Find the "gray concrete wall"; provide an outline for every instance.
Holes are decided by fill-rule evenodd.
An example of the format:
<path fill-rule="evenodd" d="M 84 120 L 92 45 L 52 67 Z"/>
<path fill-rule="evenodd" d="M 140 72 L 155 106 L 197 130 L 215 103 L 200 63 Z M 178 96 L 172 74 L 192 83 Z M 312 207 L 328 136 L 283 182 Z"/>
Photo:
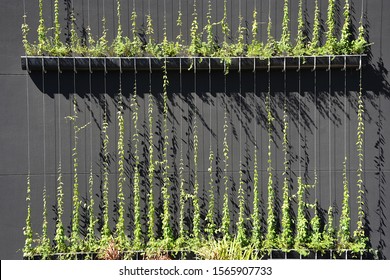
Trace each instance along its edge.
<path fill-rule="evenodd" d="M 281 184 L 283 180 L 282 121 L 284 96 L 288 98 L 290 130 L 292 193 L 297 191 L 297 176 L 303 176 L 308 183 L 313 183 L 315 165 L 318 169 L 319 181 L 317 189 L 308 191 L 307 200 L 311 203 L 316 197 L 325 212 L 331 203 L 336 209 L 335 226 L 341 213 L 342 189 L 342 166 L 345 152 L 348 158 L 348 173 L 351 195 L 351 223 L 354 230 L 357 218 L 356 189 L 357 155 L 356 151 L 357 103 L 356 99 L 359 86 L 359 72 L 349 69 L 346 74 L 340 70 L 310 72 L 306 70 L 299 73 L 292 71 L 285 73 L 276 70 L 269 73 L 231 72 L 225 77 L 221 71 L 213 72 L 210 80 L 207 72 L 185 72 L 181 75 L 176 71 L 169 72 L 169 123 L 171 148 L 169 154 L 173 213 L 177 223 L 178 191 L 177 176 L 181 143 L 184 147 L 185 175 L 187 179 L 186 190 L 193 191 L 194 174 L 192 124 L 196 113 L 198 125 L 199 145 L 198 179 L 200 183 L 202 215 L 206 214 L 209 182 L 208 163 L 210 141 L 217 159 L 214 168 L 215 172 L 217 201 L 217 221 L 221 218 L 222 201 L 223 157 L 222 148 L 224 107 L 228 107 L 230 156 L 228 174 L 230 179 L 231 215 L 233 222 L 237 220 L 238 210 L 237 203 L 240 163 L 241 159 L 246 184 L 247 216 L 251 213 L 251 203 L 253 188 L 253 165 L 254 143 L 259 147 L 259 163 L 262 199 L 260 204 L 262 212 L 266 214 L 267 188 L 267 140 L 265 104 L 269 78 L 271 82 L 272 106 L 275 117 L 272 161 L 274 169 L 277 194 L 281 204 Z M 79 152 L 80 193 L 83 200 L 86 196 L 91 156 L 95 183 L 96 200 L 100 203 L 102 102 L 106 97 L 110 119 L 110 209 L 114 208 L 117 175 L 116 146 L 118 134 L 116 115 L 116 98 L 121 77 L 125 104 L 128 106 L 135 76 L 133 72 L 108 72 L 106 78 L 103 73 L 74 72 L 34 72 L 30 74 L 21 70 L 20 57 L 23 53 L 20 28 L 23 12 L 23 1 L 3 0 L 0 5 L 0 58 L 2 62 L 0 69 L 0 116 L 1 122 L 0 145 L 0 221 L 1 259 L 21 259 L 24 240 L 22 229 L 25 223 L 26 211 L 26 181 L 28 170 L 28 154 L 30 154 L 32 194 L 32 223 L 34 232 L 40 233 L 42 222 L 42 191 L 45 180 L 48 191 L 48 203 L 49 235 L 54 235 L 56 176 L 60 155 L 62 160 L 65 194 L 65 226 L 70 226 L 72 185 L 72 126 L 65 118 L 72 114 L 72 99 L 76 95 L 79 107 L 79 126 L 88 123 L 92 118 L 91 125 L 80 133 Z M 364 163 L 364 179 L 366 224 L 372 248 L 380 250 L 383 258 L 390 258 L 388 225 L 390 188 L 387 179 L 390 170 L 388 142 L 390 137 L 389 82 L 387 74 L 390 55 L 386 50 L 390 45 L 390 20 L 383 13 L 390 8 L 390 2 L 382 0 L 364 1 L 365 22 L 370 42 L 369 63 L 363 70 L 363 82 L 365 106 Z M 139 72 L 137 76 L 139 113 L 141 168 L 146 169 L 148 165 L 146 146 L 148 135 L 147 105 L 150 79 L 148 72 Z M 87 11 L 88 0 L 75 1 L 79 31 L 88 24 L 88 15 L 93 32 L 100 33 L 103 1 L 90 0 L 90 12 Z M 155 135 L 156 157 L 161 157 L 162 101 L 162 72 L 151 74 L 152 92 L 155 98 Z M 125 107 L 126 131 L 126 203 L 132 205 L 132 182 L 133 162 L 131 110 Z M 171 40 L 178 33 L 175 21 L 178 1 L 167 0 L 168 35 Z M 105 9 L 110 39 L 115 35 L 114 0 L 105 0 Z M 283 1 L 277 0 L 272 9 L 274 36 L 279 39 Z M 36 31 L 38 15 L 37 1 L 25 1 L 30 28 Z M 183 29 L 187 40 L 193 1 L 183 1 Z M 155 26 L 162 26 L 163 1 L 150 1 Z M 127 11 L 132 10 L 132 1 L 122 1 L 124 34 L 129 34 L 129 17 Z M 238 15 L 237 1 L 229 1 L 229 22 L 236 31 Z M 253 0 L 242 0 L 244 18 L 251 22 Z M 268 0 L 256 1 L 260 9 L 259 20 L 266 22 L 268 11 Z M 139 27 L 146 20 L 141 15 L 147 12 L 147 1 L 137 1 Z M 353 21 L 356 27 L 360 16 L 361 1 L 353 0 L 351 4 L 353 11 Z M 198 1 L 200 26 L 206 22 L 207 1 Z M 292 34 L 296 33 L 296 1 L 290 1 Z M 222 1 L 213 1 L 214 20 L 222 17 Z M 313 1 L 306 1 L 309 25 L 313 19 Z M 148 189 L 145 171 L 140 175 L 144 186 L 142 196 L 144 202 Z M 129 206 L 126 220 L 130 233 L 133 217 L 133 212 Z M 45 5 L 46 23 L 51 21 L 52 6 Z M 320 0 L 323 21 L 326 16 L 327 1 Z M 66 18 L 66 1 L 61 1 L 61 18 Z M 162 39 L 162 28 L 155 28 L 156 39 Z M 266 23 L 260 27 L 260 37 L 265 39 Z M 66 19 L 63 23 L 63 32 L 66 33 Z M 157 171 L 156 182 L 162 175 Z M 141 220 L 146 226 L 146 216 Z M 186 210 L 193 211 L 189 204 Z"/>

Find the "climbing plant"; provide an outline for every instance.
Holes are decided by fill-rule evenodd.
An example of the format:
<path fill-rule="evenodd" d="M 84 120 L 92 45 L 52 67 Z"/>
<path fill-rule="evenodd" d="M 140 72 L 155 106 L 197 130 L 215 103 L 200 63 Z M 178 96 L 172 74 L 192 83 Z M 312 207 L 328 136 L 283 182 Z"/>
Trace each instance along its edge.
<path fill-rule="evenodd" d="M 280 236 L 279 245 L 283 250 L 287 250 L 291 248 L 293 243 L 292 222 L 290 216 L 291 209 L 290 208 L 290 201 L 289 190 L 290 186 L 289 173 L 289 163 L 288 152 L 289 148 L 288 135 L 288 127 L 287 104 L 287 95 L 284 98 L 283 123 L 283 145 L 284 161 L 283 184 L 283 195 L 282 216 L 281 227 L 282 231 Z"/>
<path fill-rule="evenodd" d="M 110 46 L 107 39 L 106 19 L 104 13 L 102 20 L 102 35 L 96 42 L 89 24 L 80 36 L 76 28 L 76 15 L 72 5 L 69 17 L 70 23 L 70 39 L 67 44 L 62 43 L 58 0 L 54 0 L 54 21 L 52 27 L 46 25 L 43 15 L 43 0 L 38 3 L 39 14 L 38 35 L 38 42 L 28 43 L 28 34 L 29 28 L 26 15 L 23 16 L 22 31 L 23 44 L 27 55 L 41 55 L 64 56 L 68 55 L 93 56 L 128 56 L 132 57 L 147 56 L 153 56 L 157 57 L 168 56 L 220 57 L 229 66 L 231 62 L 231 57 L 242 56 L 267 58 L 276 55 L 293 56 L 314 55 L 359 54 L 364 52 L 368 44 L 364 38 L 364 29 L 361 18 L 358 38 L 353 40 L 351 32 L 350 8 L 349 1 L 345 1 L 343 16 L 344 24 L 341 30 L 341 34 L 336 34 L 335 18 L 336 8 L 335 0 L 329 0 L 326 24 L 326 37 L 325 44 L 321 46 L 319 38 L 320 24 L 318 1 L 315 2 L 314 19 L 311 41 L 305 37 L 304 29 L 306 24 L 303 16 L 303 0 L 298 1 L 298 28 L 296 43 L 292 45 L 289 25 L 291 14 L 288 0 L 284 0 L 281 39 L 277 42 L 271 35 L 272 25 L 271 12 L 268 16 L 267 41 L 263 42 L 257 39 L 258 25 L 257 15 L 258 11 L 256 1 L 254 3 L 251 31 L 252 35 L 251 42 L 246 42 L 245 37 L 248 32 L 241 8 L 241 1 L 235 2 L 239 5 L 238 28 L 234 35 L 230 33 L 231 28 L 228 23 L 227 0 L 223 1 L 223 18 L 213 20 L 212 13 L 212 1 L 208 0 L 207 5 L 206 20 L 204 26 L 200 24 L 198 9 L 198 1 L 193 1 L 192 16 L 192 21 L 189 28 L 189 45 L 185 47 L 183 37 L 183 15 L 180 2 L 176 24 L 179 28 L 179 32 L 173 41 L 169 41 L 166 35 L 166 2 L 164 2 L 164 17 L 163 38 L 161 42 L 156 42 L 153 38 L 154 34 L 153 21 L 149 4 L 149 12 L 145 15 L 146 19 L 145 31 L 137 28 L 138 17 L 134 0 L 130 14 L 131 36 L 124 36 L 121 21 L 121 0 L 116 0 L 116 34 L 112 34 L 114 38 Z M 216 41 L 218 29 L 222 29 L 223 38 L 220 44 Z M 53 37 L 49 37 L 48 31 L 53 29 Z M 145 37 L 141 35 L 144 31 Z"/>

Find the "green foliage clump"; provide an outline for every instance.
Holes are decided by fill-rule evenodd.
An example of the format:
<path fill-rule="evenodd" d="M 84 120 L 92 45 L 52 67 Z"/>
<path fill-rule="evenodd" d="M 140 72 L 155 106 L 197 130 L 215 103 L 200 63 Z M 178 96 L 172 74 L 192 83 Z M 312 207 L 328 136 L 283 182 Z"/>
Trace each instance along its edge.
<path fill-rule="evenodd" d="M 320 14 L 318 0 L 315 1 L 314 20 L 311 41 L 305 35 L 305 23 L 303 13 L 303 0 L 298 1 L 298 30 L 295 45 L 291 41 L 291 34 L 289 28 L 290 17 L 288 0 L 284 0 L 283 10 L 282 31 L 280 40 L 275 40 L 271 34 L 272 28 L 271 14 L 268 15 L 267 35 L 267 42 L 262 42 L 257 39 L 259 24 L 257 17 L 258 11 L 255 4 L 252 16 L 252 23 L 249 31 L 245 25 L 246 20 L 242 17 L 241 6 L 239 7 L 238 28 L 233 37 L 230 33 L 231 29 L 228 23 L 227 12 L 227 0 L 223 1 L 223 19 L 213 21 L 212 14 L 212 1 L 208 0 L 208 6 L 205 25 L 200 27 L 198 11 L 198 1 L 193 2 L 192 20 L 189 30 L 189 45 L 185 46 L 183 38 L 183 15 L 180 1 L 176 25 L 180 29 L 174 41 L 169 41 L 167 37 L 166 8 L 164 4 L 163 40 L 157 43 L 153 38 L 154 33 L 153 22 L 150 10 L 146 15 L 145 39 L 140 37 L 136 24 L 138 15 L 137 16 L 134 3 L 130 16 L 132 36 L 128 37 L 123 34 L 121 19 L 121 0 L 116 0 L 117 31 L 110 45 L 107 39 L 106 19 L 103 15 L 102 22 L 102 34 L 99 39 L 95 39 L 89 24 L 85 31 L 85 40 L 77 35 L 75 12 L 72 7 L 70 15 L 70 39 L 67 45 L 61 41 L 61 28 L 59 18 L 59 0 L 54 0 L 54 21 L 52 27 L 46 27 L 43 15 L 43 0 L 39 0 L 39 7 L 38 42 L 28 43 L 28 37 L 29 27 L 26 21 L 26 15 L 23 16 L 22 31 L 22 41 L 26 55 L 36 55 L 65 56 L 70 55 L 91 56 L 140 57 L 144 56 L 165 57 L 173 57 L 182 55 L 196 57 L 219 57 L 226 65 L 227 72 L 233 56 L 269 58 L 276 55 L 289 56 L 307 56 L 349 54 L 363 54 L 368 44 L 364 37 L 363 17 L 361 19 L 358 37 L 354 40 L 352 39 L 349 0 L 345 0 L 343 16 L 344 24 L 341 30 L 341 34 L 336 34 L 335 21 L 336 6 L 334 0 L 329 0 L 326 25 L 327 27 L 325 45 L 320 45 Z M 216 31 L 222 29 L 223 40 L 218 44 Z M 250 43 L 246 42 L 246 34 L 250 31 L 252 36 Z M 48 30 L 53 30 L 53 36 L 48 36 Z"/>
<path fill-rule="evenodd" d="M 286 56 L 290 54 L 292 48 L 291 45 L 290 38 L 289 21 L 289 2 L 288 0 L 284 0 L 283 16 L 282 25 L 282 32 L 280 41 L 278 43 L 277 47 L 278 51 L 278 55 Z"/>
<path fill-rule="evenodd" d="M 27 207 L 26 224 L 24 228 L 23 229 L 23 233 L 25 237 L 25 242 L 23 250 L 23 256 L 26 258 L 32 258 L 34 253 L 33 244 L 33 232 L 31 224 L 31 184 L 30 175 L 28 175 L 27 178 L 27 192 L 26 197 Z"/>

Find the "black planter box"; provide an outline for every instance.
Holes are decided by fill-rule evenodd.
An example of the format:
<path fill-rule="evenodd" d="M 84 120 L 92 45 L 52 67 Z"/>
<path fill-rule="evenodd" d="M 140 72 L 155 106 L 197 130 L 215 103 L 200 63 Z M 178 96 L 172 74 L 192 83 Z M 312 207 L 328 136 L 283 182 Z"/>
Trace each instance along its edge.
<path fill-rule="evenodd" d="M 364 55 L 350 55 L 346 56 L 290 57 L 273 57 L 268 59 L 241 57 L 232 57 L 229 65 L 221 58 L 205 58 L 177 57 L 159 58 L 135 57 L 131 58 L 127 57 L 48 57 L 45 56 L 39 57 L 22 56 L 21 61 L 22 69 L 30 71 L 88 71 L 92 72 L 97 71 L 161 71 L 166 64 L 167 71 L 224 71 L 228 69 L 230 71 L 240 71 L 277 70 L 288 71 L 293 70 L 298 71 L 312 69 L 338 69 L 351 68 L 358 69 L 365 66 L 368 58 Z"/>

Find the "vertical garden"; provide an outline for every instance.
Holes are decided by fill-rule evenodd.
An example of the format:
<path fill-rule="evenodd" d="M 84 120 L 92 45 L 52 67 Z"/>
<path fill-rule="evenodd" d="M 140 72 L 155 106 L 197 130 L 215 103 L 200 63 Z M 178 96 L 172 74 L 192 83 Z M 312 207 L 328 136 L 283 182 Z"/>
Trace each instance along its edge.
<path fill-rule="evenodd" d="M 132 259 L 136 258 L 157 259 L 184 258 L 215 259 L 255 259 L 279 257 L 342 258 L 367 258 L 376 254 L 371 245 L 367 229 L 365 170 L 365 92 L 363 82 L 369 44 L 365 30 L 363 8 L 356 14 L 349 0 L 309 1 L 208 0 L 178 1 L 85 1 L 81 9 L 71 1 L 37 1 L 34 14 L 24 14 L 21 30 L 25 54 L 21 59 L 29 83 L 34 83 L 42 93 L 42 119 L 45 139 L 48 111 L 45 96 L 50 96 L 55 127 L 55 186 L 48 191 L 46 167 L 48 148 L 43 140 L 43 185 L 35 186 L 30 177 L 30 147 L 28 151 L 28 168 L 26 200 L 27 206 L 23 252 L 25 258 L 60 259 Z M 39 210 L 42 224 L 32 223 L 31 216 Z M 42 197 L 40 206 L 32 202 L 31 195 Z M 89 13 L 99 8 L 101 17 L 97 20 Z M 37 23 L 37 28 L 32 28 L 30 21 Z"/>

